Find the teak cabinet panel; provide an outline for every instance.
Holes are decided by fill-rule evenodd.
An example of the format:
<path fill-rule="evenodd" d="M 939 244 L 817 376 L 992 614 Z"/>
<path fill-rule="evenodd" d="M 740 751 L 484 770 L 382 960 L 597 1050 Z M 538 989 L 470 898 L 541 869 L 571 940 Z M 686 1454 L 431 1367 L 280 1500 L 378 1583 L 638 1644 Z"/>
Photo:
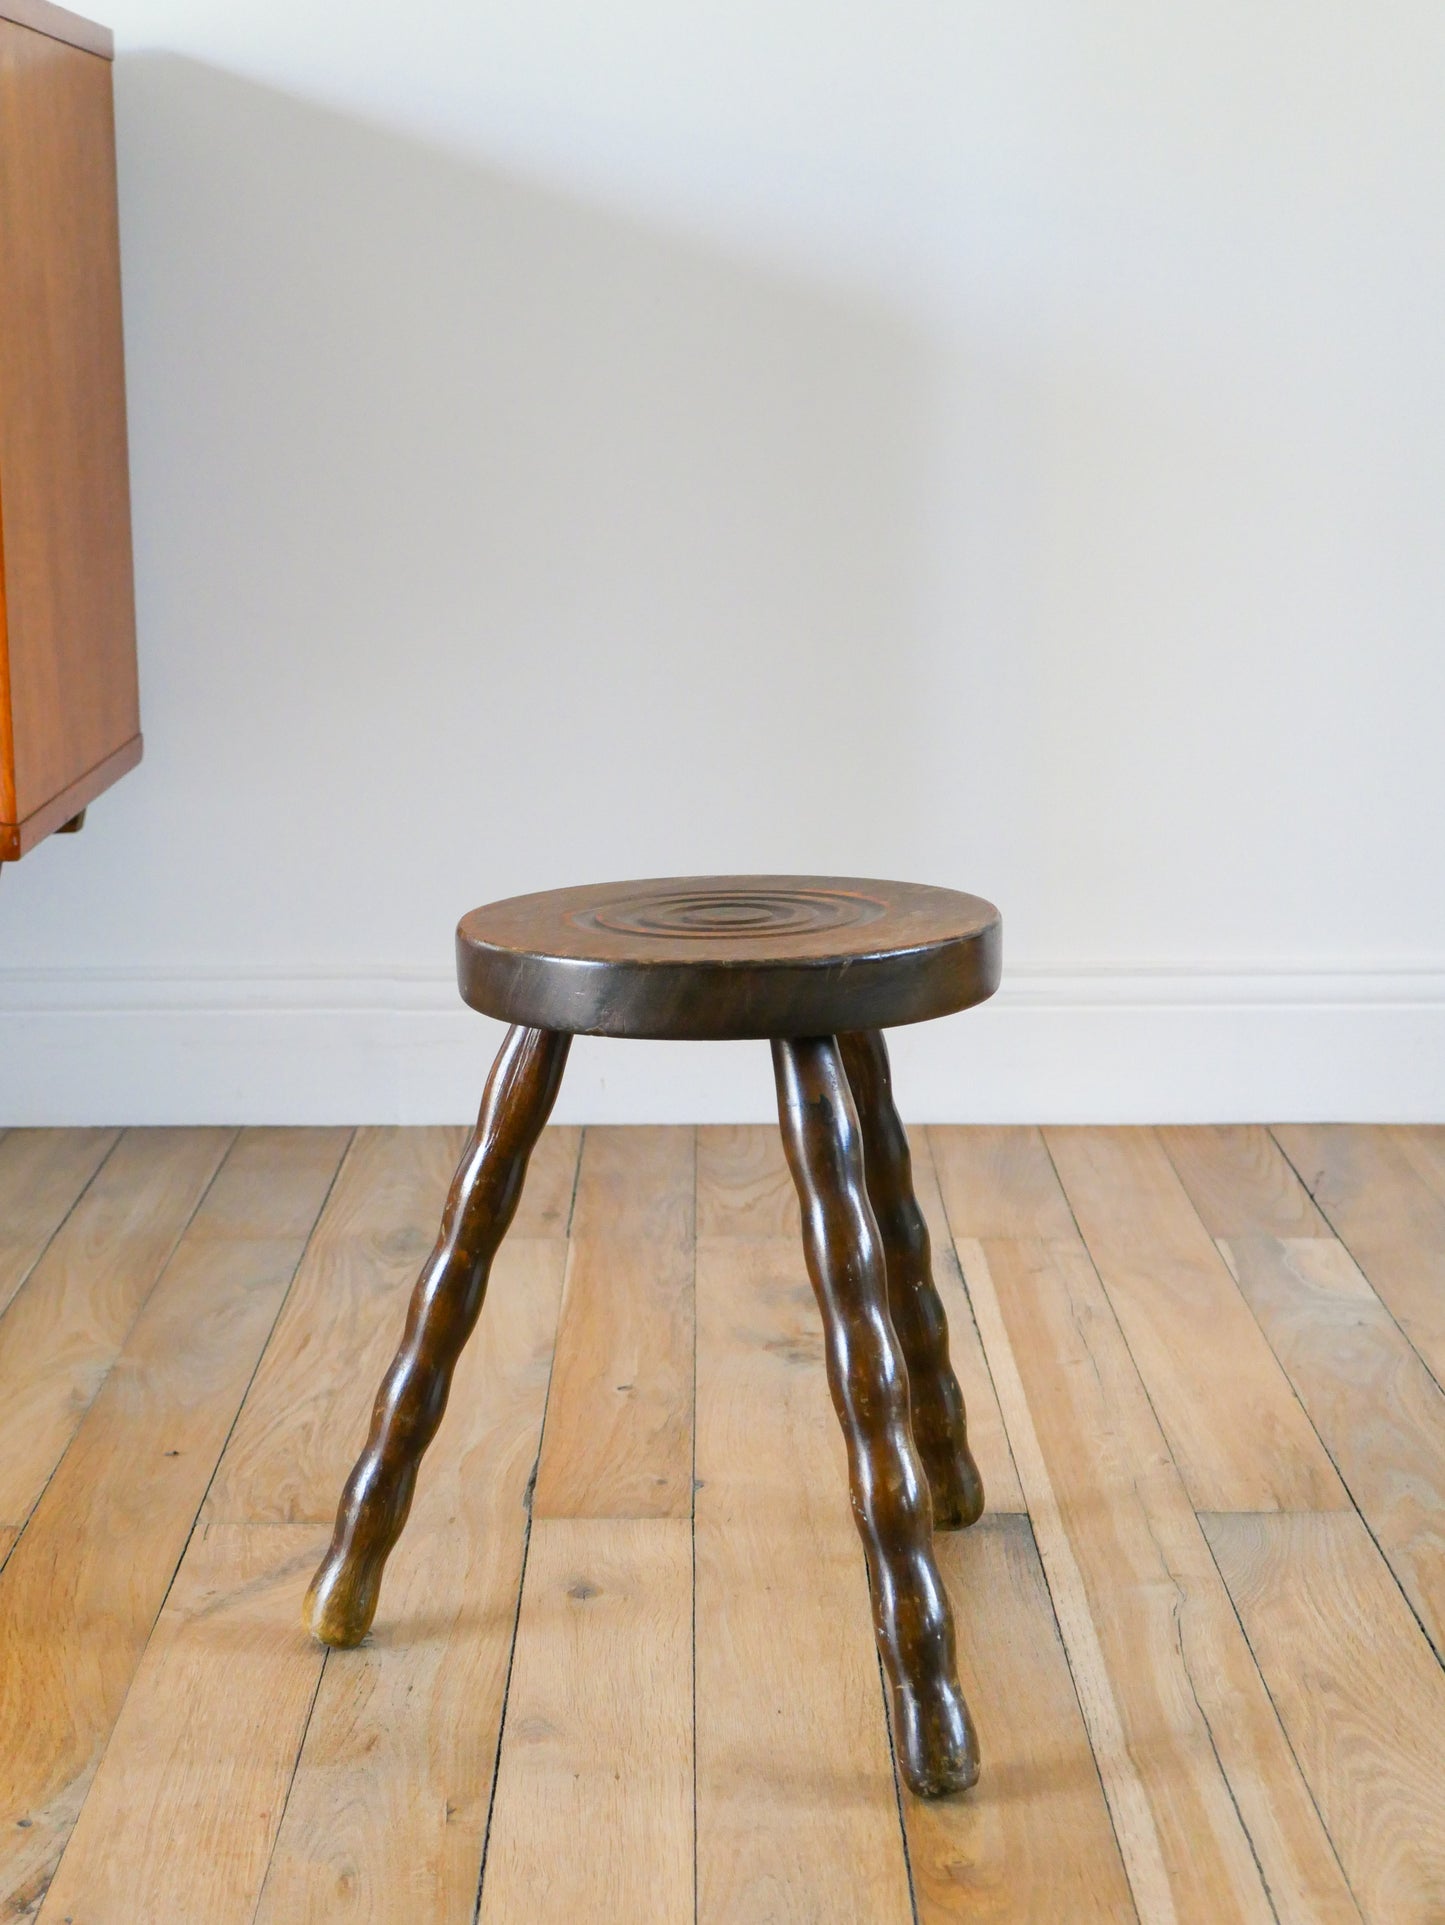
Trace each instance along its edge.
<path fill-rule="evenodd" d="M 106 32 L 40 0 L 0 0 L 0 38 L 0 860 L 16 858 L 70 818 L 141 757 L 123 362 L 112 77 Z"/>

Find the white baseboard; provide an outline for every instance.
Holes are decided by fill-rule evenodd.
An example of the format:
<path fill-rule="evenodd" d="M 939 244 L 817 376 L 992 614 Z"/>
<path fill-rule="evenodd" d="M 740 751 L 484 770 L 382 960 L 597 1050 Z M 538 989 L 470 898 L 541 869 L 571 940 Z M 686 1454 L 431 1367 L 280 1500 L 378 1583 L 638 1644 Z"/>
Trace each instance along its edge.
<path fill-rule="evenodd" d="M 916 1121 L 1445 1120 L 1445 962 L 1427 967 L 1243 969 L 1110 966 L 1012 969 L 991 1005 L 892 1035 L 901 1106 Z M 0 971 L 0 1125 L 457 1121 L 473 1112 L 501 1028 L 461 1008 L 449 974 L 397 969 L 304 973 L 258 969 Z M 579 1039 L 559 1103 L 557 1120 L 589 1122 L 763 1121 L 774 1113 L 765 1045 L 631 1044 Z"/>

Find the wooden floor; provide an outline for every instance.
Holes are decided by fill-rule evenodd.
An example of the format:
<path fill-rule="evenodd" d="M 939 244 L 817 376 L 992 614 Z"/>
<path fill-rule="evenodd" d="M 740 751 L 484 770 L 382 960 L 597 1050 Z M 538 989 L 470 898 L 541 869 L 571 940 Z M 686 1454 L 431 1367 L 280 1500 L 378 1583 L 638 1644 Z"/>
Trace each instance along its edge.
<path fill-rule="evenodd" d="M 365 1646 L 329 1656 L 302 1635 L 297 1616 L 463 1137 L 453 1129 L 12 1131 L 0 1143 L 0 1910 L 60 1925 L 265 1921 L 829 1921 L 1442 1921 L 1445 1902 L 1445 1128 L 918 1130 L 916 1167 L 990 1508 L 978 1528 L 938 1541 L 985 1762 L 973 1795 L 931 1806 L 899 1793 L 821 1344 L 776 1134 L 762 1129 L 548 1131 Z"/>

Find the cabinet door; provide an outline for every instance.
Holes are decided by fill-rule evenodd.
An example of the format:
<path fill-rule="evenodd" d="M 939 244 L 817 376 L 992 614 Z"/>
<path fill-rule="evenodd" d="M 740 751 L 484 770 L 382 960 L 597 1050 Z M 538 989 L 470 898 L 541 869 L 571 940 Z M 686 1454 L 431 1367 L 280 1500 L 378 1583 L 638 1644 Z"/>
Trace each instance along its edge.
<path fill-rule="evenodd" d="M 17 855 L 140 755 L 122 343 L 111 66 L 98 55 L 8 21 L 0 21 L 0 543 L 0 843 Z"/>

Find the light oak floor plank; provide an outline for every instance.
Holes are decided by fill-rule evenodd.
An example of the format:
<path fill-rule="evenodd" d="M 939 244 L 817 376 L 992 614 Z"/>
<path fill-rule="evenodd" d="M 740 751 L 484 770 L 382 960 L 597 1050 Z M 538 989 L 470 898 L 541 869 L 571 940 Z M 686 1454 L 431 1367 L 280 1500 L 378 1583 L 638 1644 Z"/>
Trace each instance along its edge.
<path fill-rule="evenodd" d="M 460 1128 L 358 1130 L 312 1239 L 208 1497 L 207 1518 L 233 1522 L 332 1523 L 342 1487 L 364 1442 L 374 1397 L 402 1334 L 412 1284 L 433 1244 L 446 1194 L 467 1133 Z"/>
<path fill-rule="evenodd" d="M 632 1127 L 589 1127 L 584 1133 L 571 1222 L 571 1236 L 585 1240 L 656 1241 L 667 1243 L 691 1243 L 695 1233 L 696 1131 L 683 1127 Z"/>
<path fill-rule="evenodd" d="M 469 1133 L 461 1127 L 369 1128 L 357 1132 L 267 1351 L 208 1500 L 208 1517 L 233 1521 L 330 1523 L 346 1478 L 363 1445 L 376 1392 L 401 1337 L 413 1284 L 434 1243 L 447 1193 Z M 508 1240 L 557 1240 L 567 1232 L 581 1132 L 548 1128 L 537 1146 Z"/>
<path fill-rule="evenodd" d="M 0 1577 L 0 1897 L 21 1915 L 43 1894 L 74 1822 L 162 1604 L 223 1445 L 301 1255 L 305 1232 L 265 1239 L 209 1235 L 203 1214 L 198 1231 L 182 1238 Z M 295 1206 L 276 1201 L 279 1219 L 300 1225 L 319 1211 L 347 1139 L 343 1131 L 255 1131 L 242 1134 L 209 1194 L 218 1217 L 234 1209 L 233 1192 L 290 1192 Z"/>
<path fill-rule="evenodd" d="M 931 1147 L 931 1131 L 910 1130 L 915 1193 L 929 1228 L 934 1277 L 948 1320 L 950 1357 L 964 1397 L 970 1446 L 983 1482 L 986 1509 L 989 1514 L 1024 1512 L 1026 1506 L 999 1405 L 952 1240 Z"/>
<path fill-rule="evenodd" d="M 1105 1294 L 1080 1245 L 993 1241 L 959 1245 L 1061 1627 L 1141 1919 L 1318 1921 L 1358 1916 L 1275 1715 Z"/>
<path fill-rule="evenodd" d="M 794 1242 L 801 1249 L 801 1218 L 796 1192 L 787 1164 L 777 1125 L 702 1126 L 696 1130 L 697 1185 L 696 1189 L 697 1238 L 757 1238 Z"/>
<path fill-rule="evenodd" d="M 257 1917 L 261 1925 L 352 1919 L 472 1925 L 527 1535 L 527 1489 L 536 1461 L 561 1296 L 566 1245 L 558 1240 L 508 1239 L 499 1252 L 480 1321 L 458 1366 L 447 1417 L 425 1461 L 412 1514 L 387 1570 L 376 1626 L 362 1648 L 328 1655 Z"/>
<path fill-rule="evenodd" d="M 955 1239 L 1071 1239 L 1076 1235 L 1076 1224 L 1038 1130 L 1027 1127 L 934 1126 L 927 1131 L 940 1189 Z"/>
<path fill-rule="evenodd" d="M 115 1144 L 120 1132 L 108 1129 L 14 1129 L 0 1137 L 0 1312 L 6 1307 Z"/>
<path fill-rule="evenodd" d="M 1216 1557 L 1367 1920 L 1376 1925 L 1433 1925 L 1445 1915 L 1445 1679 L 1360 1519 L 1350 1512 L 1318 1515 L 1210 1516 L 1203 1519 Z"/>
<path fill-rule="evenodd" d="M 532 1239 L 565 1239 L 569 1232 L 583 1131 L 579 1127 L 551 1125 L 545 1129 L 530 1159 L 523 1192 L 508 1237 Z"/>
<path fill-rule="evenodd" d="M 970 1445 L 982 1475 L 989 1512 L 1025 1509 L 994 1392 L 952 1245 L 927 1131 L 917 1128 L 909 1131 L 915 1193 L 929 1227 L 935 1278 L 949 1322 L 951 1359 L 965 1398 Z M 698 1237 L 759 1237 L 791 1242 L 801 1251 L 801 1224 L 796 1195 L 776 1126 L 711 1126 L 698 1130 Z"/>
<path fill-rule="evenodd" d="M 1278 1125 L 1273 1133 L 1327 1220 L 1437 1379 L 1445 1388 L 1445 1198 L 1388 1131 L 1353 1125 Z"/>
<path fill-rule="evenodd" d="M 300 1629 L 300 1602 L 327 1538 L 321 1527 L 213 1524 L 198 1529 L 167 1599 L 68 1848 L 40 1913 L 41 1925 L 126 1925 L 165 1920 L 171 1925 L 249 1925 L 287 1793 L 300 1737 L 323 1664 L 323 1652 Z"/>
<path fill-rule="evenodd" d="M 128 1700 L 145 1714 L 116 1731 L 94 1797 L 111 1776 L 120 1787 L 158 1759 L 155 1804 L 164 1818 L 130 1851 L 125 1872 L 141 1916 L 252 1918 L 282 1813 L 275 1786 L 292 1788 L 264 1899 L 267 1916 L 415 1917 L 419 1889 L 423 1915 L 471 1919 L 526 1523 L 525 1500 L 545 1393 L 566 1246 L 555 1240 L 510 1239 L 498 1258 L 482 1319 L 459 1367 L 452 1410 L 426 1460 L 409 1529 L 391 1564 L 376 1632 L 359 1652 L 326 1655 L 299 1631 L 299 1597 L 325 1543 L 326 1525 L 212 1524 L 192 1549 L 204 1569 L 210 1541 L 247 1546 L 292 1540 L 307 1545 L 299 1580 L 266 1591 L 269 1629 L 226 1671 L 199 1624 L 158 1673 L 140 1675 Z M 75 1840 L 65 1861 L 67 1893 L 103 1904 L 113 1885 L 102 1830 Z M 213 1787 L 203 1836 L 188 1842 L 197 1759 L 183 1729 L 195 1723 L 212 1731 L 206 1754 L 213 1779 L 238 1774 L 247 1795 L 228 1802 Z M 399 1164 L 402 1190 L 414 1174 L 412 1133 L 392 1132 L 371 1143 L 361 1172 L 394 1196 L 386 1152 Z M 318 1377 L 350 1378 L 352 1365 L 343 1348 L 330 1348 L 313 1359 Z M 566 1223 L 552 1207 L 530 1222 Z M 247 1445 L 239 1424 L 226 1458 Z M 339 1215 L 354 1224 L 355 1189 Z M 297 1643 L 310 1668 L 296 1671 Z M 75 1854 L 93 1842 L 94 1862 Z M 190 1553 L 177 1584 L 189 1581 Z"/>
<path fill-rule="evenodd" d="M 1349 1490 L 1438 1652 L 1445 1655 L 1445 1396 L 1351 1257 L 1319 1214 L 1293 1167 L 1268 1131 L 1245 1128 L 1161 1131 L 1183 1180 Z M 1429 1149 L 1432 1133 L 1383 1128 L 1375 1134 L 1408 1150 L 1415 1135 Z M 1284 1234 L 1280 1226 L 1302 1221 L 1302 1235 Z"/>
<path fill-rule="evenodd" d="M 1220 1245 L 1252 1308 L 1339 1468 L 1350 1493 L 1438 1653 L 1445 1660 L 1445 1396 L 1348 1254 L 1335 1239 L 1238 1238 Z"/>
<path fill-rule="evenodd" d="M 1162 1127 L 1159 1137 L 1209 1235 L 1219 1240 L 1252 1235 L 1288 1238 L 1327 1237 L 1333 1234 L 1266 1128 L 1257 1125 Z"/>
<path fill-rule="evenodd" d="M 637 1519 L 536 1519 L 532 1528 L 481 1897 L 480 1925 L 570 1925 L 577 1920 L 627 1920 L 632 1925 L 690 1925 L 693 1918 L 692 1524 L 685 1517 Z"/>
<path fill-rule="evenodd" d="M 1050 1128 L 1044 1137 L 1091 1257 L 1100 1274 L 1195 1508 L 1215 1510 L 1322 1509 L 1347 1507 L 1349 1499 L 1305 1414 L 1153 1130 Z"/>
<path fill-rule="evenodd" d="M 1038 1921 L 1068 1921 L 1070 1925 L 1135 1920 L 1136 1912 L 1029 1523 L 1025 1517 L 998 1515 L 935 1542 L 958 1628 L 960 1679 L 978 1727 L 983 1764 L 979 1785 L 966 1797 L 929 1802 L 906 1797 L 902 1801 L 920 1925 L 1037 1925 Z"/>
<path fill-rule="evenodd" d="M 1438 1197 L 1445 1199 L 1445 1125 L 1401 1125 L 1384 1128 L 1380 1134 L 1402 1151 L 1407 1159 Z"/>
<path fill-rule="evenodd" d="M 1445 1396 L 1335 1232 L 1348 1227 L 1416 1324 L 1430 1315 L 1445 1178 L 1445 1131 L 1402 1127 L 1281 1132 L 1320 1192 L 1317 1210 L 1275 1137 L 1254 1127 L 1168 1130 L 1097 1197 L 1093 1240 L 1117 1245 L 1186 1338 L 1229 1289 L 1345 1479 L 1317 1510 L 1206 1515 L 1207 1543 L 1114 1306 L 1089 1259 L 1041 1132 L 1027 1129 L 913 1131 L 915 1172 L 991 1509 L 979 1527 L 937 1540 L 984 1757 L 976 1790 L 933 1806 L 896 1793 L 862 1567 L 787 1166 L 771 1129 L 546 1131 L 365 1645 L 325 1655 L 296 1620 L 466 1134 L 461 1130 L 360 1131 L 315 1221 L 346 1133 L 243 1131 L 196 1210 L 156 1254 L 166 1183 L 107 1186 L 116 1160 L 159 1133 L 126 1133 L 101 1165 L 103 1132 L 46 1133 L 44 1168 L 71 1170 L 24 1238 L 29 1275 L 0 1321 L 0 1379 L 8 1334 L 31 1318 L 40 1359 L 0 1401 L 0 1481 L 43 1427 L 20 1417 L 24 1397 L 89 1403 L 25 1527 L 0 1509 L 0 1912 L 65 1925 L 470 1917 L 483 1868 L 482 1918 L 897 1919 L 923 1920 L 1309 1920 L 1441 1917 L 1441 1671 L 1420 1626 L 1440 1636 Z M 544 1405 L 554 1493 L 600 1515 L 528 1517 Z M 1233 1358 L 1192 1355 L 1193 1389 L 1234 1410 Z M 569 1318 L 570 1416 L 547 1363 Z M 0 1135 L 0 1199 L 17 1134 Z"/>
<path fill-rule="evenodd" d="M 690 1517 L 692 1508 L 692 1393 L 694 1337 L 694 1144 L 691 1130 L 661 1129 L 590 1129 L 585 1133 L 575 1200 L 567 1279 L 534 1501 L 534 1517 Z"/>
<path fill-rule="evenodd" d="M 699 1241 L 696 1564 L 698 1912 L 706 1922 L 835 1919 L 839 1925 L 904 1925 L 913 1915 L 863 1557 L 849 1502 L 846 1453 L 828 1393 L 818 1312 L 797 1238 L 708 1238 Z M 700 1217 L 716 1222 L 722 1213 L 706 1204 L 716 1167 L 700 1170 Z"/>
<path fill-rule="evenodd" d="M 0 1319 L 0 1521 L 22 1526 L 71 1441 L 235 1136 L 231 1130 L 163 1130 L 128 1131 Z"/>

